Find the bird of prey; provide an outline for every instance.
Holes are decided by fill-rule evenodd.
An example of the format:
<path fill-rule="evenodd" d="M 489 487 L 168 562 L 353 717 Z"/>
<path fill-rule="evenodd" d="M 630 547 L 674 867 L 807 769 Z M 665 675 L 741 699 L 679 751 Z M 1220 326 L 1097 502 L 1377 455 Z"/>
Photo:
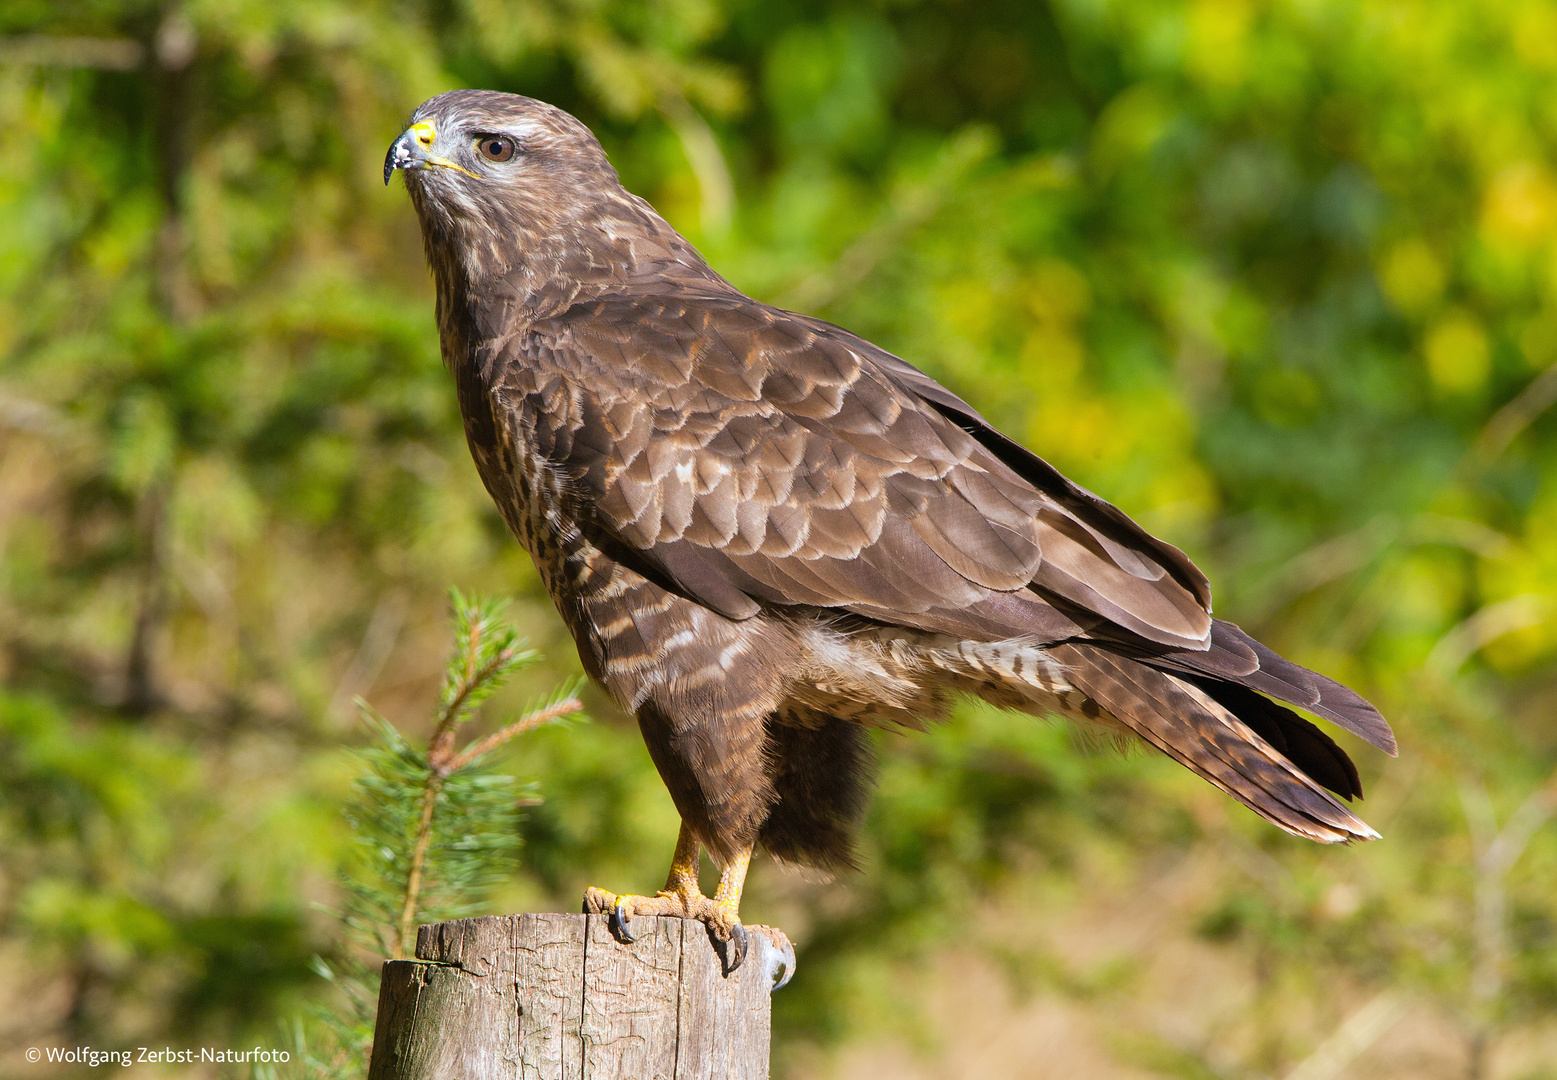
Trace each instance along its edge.
<path fill-rule="evenodd" d="M 848 868 L 870 781 L 867 727 L 921 728 L 963 694 L 1039 716 L 1057 715 L 1144 740 L 1282 829 L 1326 844 L 1378 836 L 1337 799 L 1362 795 L 1356 766 L 1326 733 L 1278 701 L 1301 707 L 1394 754 L 1395 738 L 1377 710 L 1351 689 L 1282 658 L 1227 621 L 1212 618 L 1208 580 L 1185 555 L 994 428 L 971 406 L 905 361 L 839 327 L 743 296 L 645 201 L 625 191 L 594 135 L 570 114 L 528 97 L 461 89 L 425 101 L 386 155 L 384 178 L 403 172 L 435 281 L 441 353 L 453 375 L 469 447 L 486 488 L 533 561 L 577 644 L 585 668 L 636 721 L 683 822 L 666 886 L 654 897 L 588 890 L 584 909 L 610 915 L 622 934 L 640 913 L 701 919 L 739 960 L 746 939 L 738 910 L 749 859 L 759 845 L 780 861 L 830 870 Z M 697 882 L 701 847 L 722 869 L 715 896 L 704 897 Z"/>

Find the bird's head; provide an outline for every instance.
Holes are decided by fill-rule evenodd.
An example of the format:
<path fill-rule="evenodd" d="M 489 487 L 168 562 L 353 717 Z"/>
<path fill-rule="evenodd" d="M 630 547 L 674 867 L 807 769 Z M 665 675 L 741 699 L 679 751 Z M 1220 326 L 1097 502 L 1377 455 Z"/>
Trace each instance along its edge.
<path fill-rule="evenodd" d="M 421 222 L 428 253 L 436 271 L 442 262 L 457 260 L 471 280 L 510 270 L 520 262 L 550 261 L 601 232 L 600 219 L 621 216 L 608 210 L 613 205 L 639 203 L 624 192 L 598 141 L 584 124 L 560 109 L 533 99 L 494 91 L 456 90 L 431 98 L 416 109 L 410 125 L 390 146 L 384 165 L 385 183 L 401 171 Z"/>
<path fill-rule="evenodd" d="M 579 120 L 552 105 L 517 95 L 481 90 L 455 90 L 429 99 L 416 109 L 409 127 L 391 146 L 385 160 L 384 175 L 386 185 L 395 171 L 407 171 L 411 191 L 457 201 L 491 191 L 508 195 L 528 191 L 565 197 L 581 180 L 591 187 L 598 186 L 603 174 L 614 182 L 616 177 L 594 135 Z"/>

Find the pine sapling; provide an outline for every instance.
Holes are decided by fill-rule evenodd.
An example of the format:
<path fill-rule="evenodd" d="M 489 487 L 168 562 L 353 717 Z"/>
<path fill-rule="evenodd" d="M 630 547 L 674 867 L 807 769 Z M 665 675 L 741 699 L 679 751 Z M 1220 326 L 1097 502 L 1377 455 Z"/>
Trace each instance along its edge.
<path fill-rule="evenodd" d="M 460 730 L 486 700 L 519 671 L 540 659 L 502 618 L 503 602 L 469 598 L 451 589 L 455 647 L 446 666 L 432 731 L 425 752 L 411 745 L 393 725 L 359 697 L 357 707 L 375 740 L 356 754 L 363 765 L 345 815 L 353 837 L 354 867 L 341 877 L 345 901 L 338 913 L 354 956 L 335 967 L 316 957 L 316 971 L 339 989 L 347 1001 L 342 1011 L 318 1013 L 328 1046 L 322 1053 L 309 1051 L 299 1029 L 293 1040 L 307 1074 L 333 1077 L 362 1076 L 371 1047 L 379 962 L 413 955 L 417 924 L 467 916 L 479 911 L 491 888 L 511 876 L 517 867 L 521 807 L 539 802 L 533 785 L 491 772 L 485 761 L 492 750 L 520 734 L 578 713 L 582 707 L 571 684 L 488 736 L 459 745 Z"/>

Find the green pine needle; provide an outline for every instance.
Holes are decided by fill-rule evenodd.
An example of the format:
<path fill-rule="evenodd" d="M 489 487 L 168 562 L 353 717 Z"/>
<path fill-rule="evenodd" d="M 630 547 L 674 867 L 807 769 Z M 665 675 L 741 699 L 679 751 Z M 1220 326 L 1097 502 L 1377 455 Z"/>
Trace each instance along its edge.
<path fill-rule="evenodd" d="M 540 659 L 503 619 L 504 601 L 472 598 L 450 589 L 455 649 L 446 666 L 432 735 L 425 750 L 414 746 L 386 719 L 360 698 L 355 702 L 373 741 L 355 753 L 361 766 L 345 816 L 354 840 L 352 866 L 341 875 L 342 907 L 334 913 L 352 950 L 334 963 L 315 957 L 314 972 L 338 991 L 338 1007 L 313 1010 L 312 1042 L 306 1025 L 298 1024 L 290 1040 L 304 1075 L 343 1079 L 365 1074 L 377 1002 L 378 969 L 383 958 L 410 955 L 414 926 L 480 913 L 491 890 L 518 869 L 521 807 L 538 802 L 536 785 L 489 771 L 488 758 L 497 745 L 539 726 L 578 717 L 578 683 L 569 683 L 490 735 L 456 748 L 457 729 L 518 671 Z"/>

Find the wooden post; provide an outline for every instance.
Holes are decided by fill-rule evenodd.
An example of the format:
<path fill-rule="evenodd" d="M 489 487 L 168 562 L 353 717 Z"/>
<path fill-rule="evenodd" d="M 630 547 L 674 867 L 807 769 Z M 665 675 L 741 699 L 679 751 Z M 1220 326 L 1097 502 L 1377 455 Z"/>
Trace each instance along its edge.
<path fill-rule="evenodd" d="M 639 916 L 631 923 L 638 940 L 624 945 L 611 934 L 607 916 L 529 914 L 461 920 L 420 927 L 415 960 L 394 960 L 384 963 L 369 1080 L 765 1080 L 769 1070 L 769 994 L 794 968 L 794 951 L 781 931 L 749 926 L 748 956 L 728 977 L 703 924 L 688 920 Z"/>

